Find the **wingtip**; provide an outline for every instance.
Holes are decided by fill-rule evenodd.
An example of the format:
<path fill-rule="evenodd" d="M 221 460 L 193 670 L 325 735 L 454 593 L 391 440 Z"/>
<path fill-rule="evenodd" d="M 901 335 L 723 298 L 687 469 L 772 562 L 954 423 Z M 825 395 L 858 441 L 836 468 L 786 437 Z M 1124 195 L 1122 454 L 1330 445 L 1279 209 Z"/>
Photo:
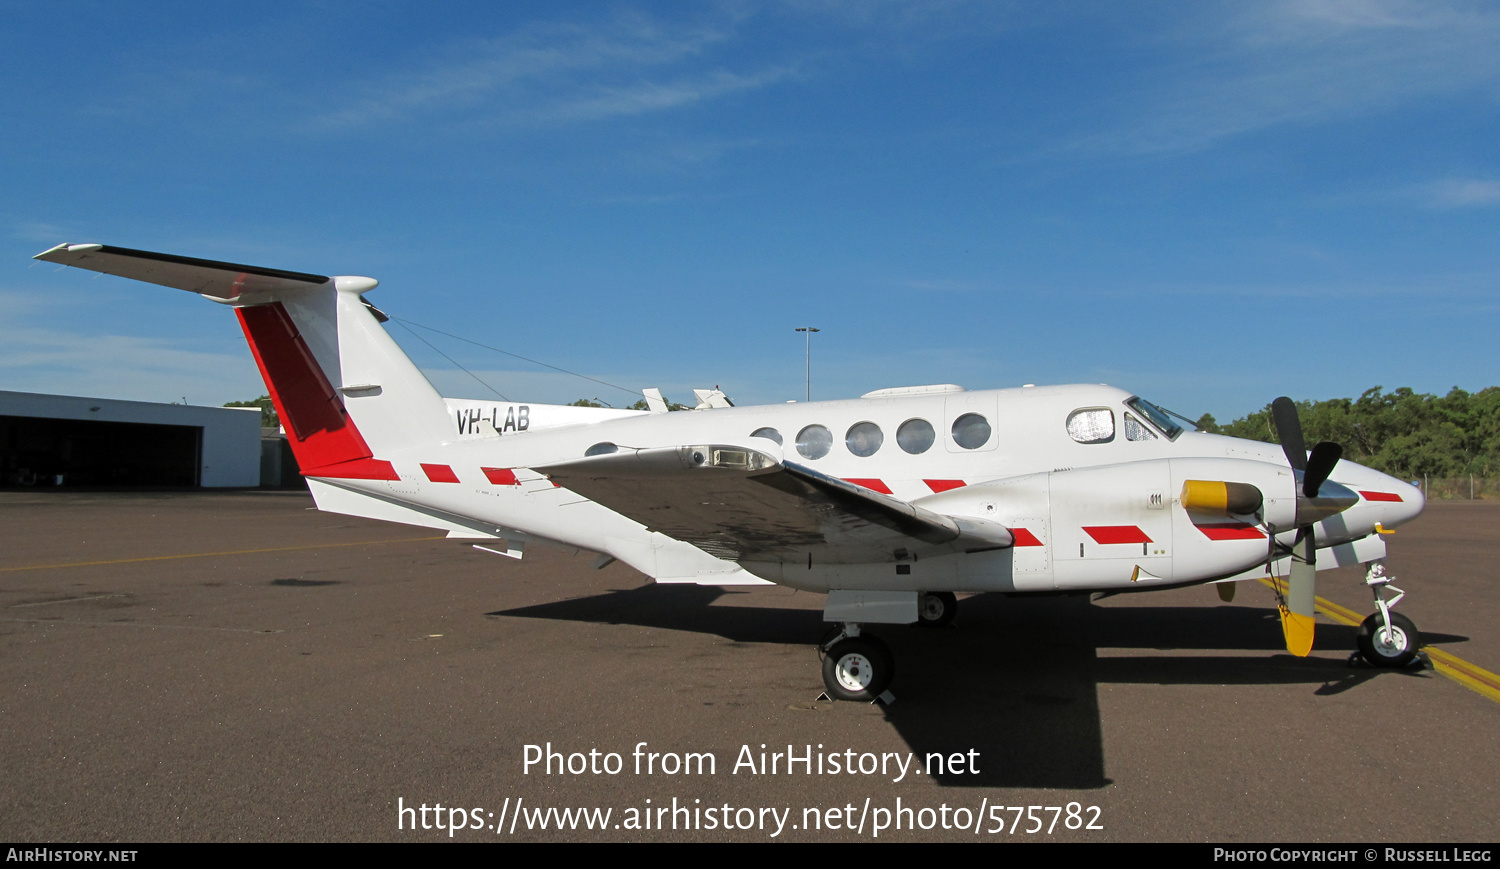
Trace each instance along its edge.
<path fill-rule="evenodd" d="M 64 243 L 55 246 L 34 256 L 33 259 L 44 260 L 51 256 L 62 252 L 75 253 L 87 253 L 100 250 L 105 246 L 97 243 L 73 244 Z"/>

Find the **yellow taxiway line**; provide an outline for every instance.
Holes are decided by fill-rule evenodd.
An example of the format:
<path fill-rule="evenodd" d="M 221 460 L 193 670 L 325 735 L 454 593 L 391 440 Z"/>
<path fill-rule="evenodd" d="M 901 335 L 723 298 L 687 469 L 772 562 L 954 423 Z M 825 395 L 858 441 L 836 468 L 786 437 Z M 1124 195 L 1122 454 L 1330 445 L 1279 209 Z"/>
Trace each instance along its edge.
<path fill-rule="evenodd" d="M 1500 676 L 1434 646 L 1425 645 L 1420 648 L 1429 656 L 1436 672 L 1447 677 L 1493 701 L 1500 702 Z M 1319 596 L 1315 598 L 1315 609 L 1338 622 L 1357 628 L 1365 619 L 1358 613 Z M 1259 580 L 1270 587 L 1275 587 L 1268 578 Z"/>
<path fill-rule="evenodd" d="M 157 556 L 123 559 L 7 567 L 0 568 L 0 572 L 9 572 L 147 562 L 152 561 L 198 558 L 315 549 L 438 540 L 447 539 L 442 536 L 335 543 L 327 543 L 271 548 Z"/>

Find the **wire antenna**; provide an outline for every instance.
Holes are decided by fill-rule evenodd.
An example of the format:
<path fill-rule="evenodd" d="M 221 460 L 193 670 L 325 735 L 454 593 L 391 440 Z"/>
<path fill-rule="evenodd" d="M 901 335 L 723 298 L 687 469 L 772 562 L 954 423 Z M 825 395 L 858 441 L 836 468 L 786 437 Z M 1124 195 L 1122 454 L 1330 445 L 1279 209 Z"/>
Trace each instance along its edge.
<path fill-rule="evenodd" d="M 496 352 L 540 366 L 566 374 L 578 377 L 615 389 L 619 390 L 638 397 L 641 393 L 637 390 L 634 390 L 577 372 L 566 369 L 495 347 L 438 329 L 398 317 L 390 318 L 404 325 L 402 327 L 413 326 L 457 340 Z M 416 336 L 431 348 L 432 344 L 419 336 Z M 444 358 L 456 365 L 458 364 L 444 354 Z M 464 369 L 471 376 L 476 376 L 471 373 Z M 484 384 L 493 391 L 493 387 Z M 406 330 L 411 331 L 410 327 Z M 478 380 L 477 375 L 474 379 Z M 434 350 L 438 349 L 433 347 Z"/>

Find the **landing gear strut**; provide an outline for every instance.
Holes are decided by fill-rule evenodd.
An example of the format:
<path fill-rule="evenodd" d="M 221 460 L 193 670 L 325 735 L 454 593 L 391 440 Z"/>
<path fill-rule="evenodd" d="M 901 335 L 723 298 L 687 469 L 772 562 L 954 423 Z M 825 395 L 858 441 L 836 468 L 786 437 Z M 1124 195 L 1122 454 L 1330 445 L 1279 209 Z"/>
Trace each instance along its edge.
<path fill-rule="evenodd" d="M 820 648 L 823 655 L 822 673 L 829 696 L 837 700 L 872 702 L 884 694 L 894 675 L 894 660 L 887 646 L 875 636 L 861 635 L 858 623 L 845 623 L 838 635 Z"/>
<path fill-rule="evenodd" d="M 1421 643 L 1420 635 L 1414 623 L 1406 616 L 1392 612 L 1392 607 L 1404 597 L 1405 592 L 1391 584 L 1391 578 L 1386 575 L 1382 561 L 1370 562 L 1365 582 L 1371 588 L 1378 611 L 1367 618 L 1360 626 L 1357 641 L 1360 654 L 1370 665 L 1381 668 L 1395 668 L 1407 666 L 1416 656 Z M 1382 590 L 1387 588 L 1395 594 L 1388 599 L 1382 597 Z"/>

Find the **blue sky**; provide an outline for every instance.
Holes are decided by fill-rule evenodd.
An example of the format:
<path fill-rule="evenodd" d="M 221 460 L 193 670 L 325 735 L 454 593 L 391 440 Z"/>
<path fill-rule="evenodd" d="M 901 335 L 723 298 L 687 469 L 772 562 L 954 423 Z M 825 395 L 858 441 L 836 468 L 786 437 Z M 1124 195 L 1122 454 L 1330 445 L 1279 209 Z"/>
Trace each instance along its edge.
<path fill-rule="evenodd" d="M 813 325 L 813 398 L 849 397 L 879 387 L 953 381 L 975 389 L 1058 382 L 1109 382 L 1188 415 L 1242 416 L 1282 394 L 1311 399 L 1354 395 L 1376 384 L 1439 393 L 1499 384 L 1500 297 L 1500 8 L 1491 3 L 1385 2 L 1150 3 L 806 2 L 502 4 L 393 3 L 221 4 L 2 3 L 0 17 L 0 389 L 215 404 L 264 392 L 230 313 L 186 294 L 30 261 L 53 244 L 95 242 L 329 274 L 370 274 L 382 283 L 368 298 L 392 315 L 633 389 L 656 385 L 678 401 L 716 383 L 740 404 L 802 398 L 805 325 Z M 417 330 L 511 399 L 631 403 L 632 395 Z M 404 328 L 390 330 L 447 395 L 493 395 Z"/>

